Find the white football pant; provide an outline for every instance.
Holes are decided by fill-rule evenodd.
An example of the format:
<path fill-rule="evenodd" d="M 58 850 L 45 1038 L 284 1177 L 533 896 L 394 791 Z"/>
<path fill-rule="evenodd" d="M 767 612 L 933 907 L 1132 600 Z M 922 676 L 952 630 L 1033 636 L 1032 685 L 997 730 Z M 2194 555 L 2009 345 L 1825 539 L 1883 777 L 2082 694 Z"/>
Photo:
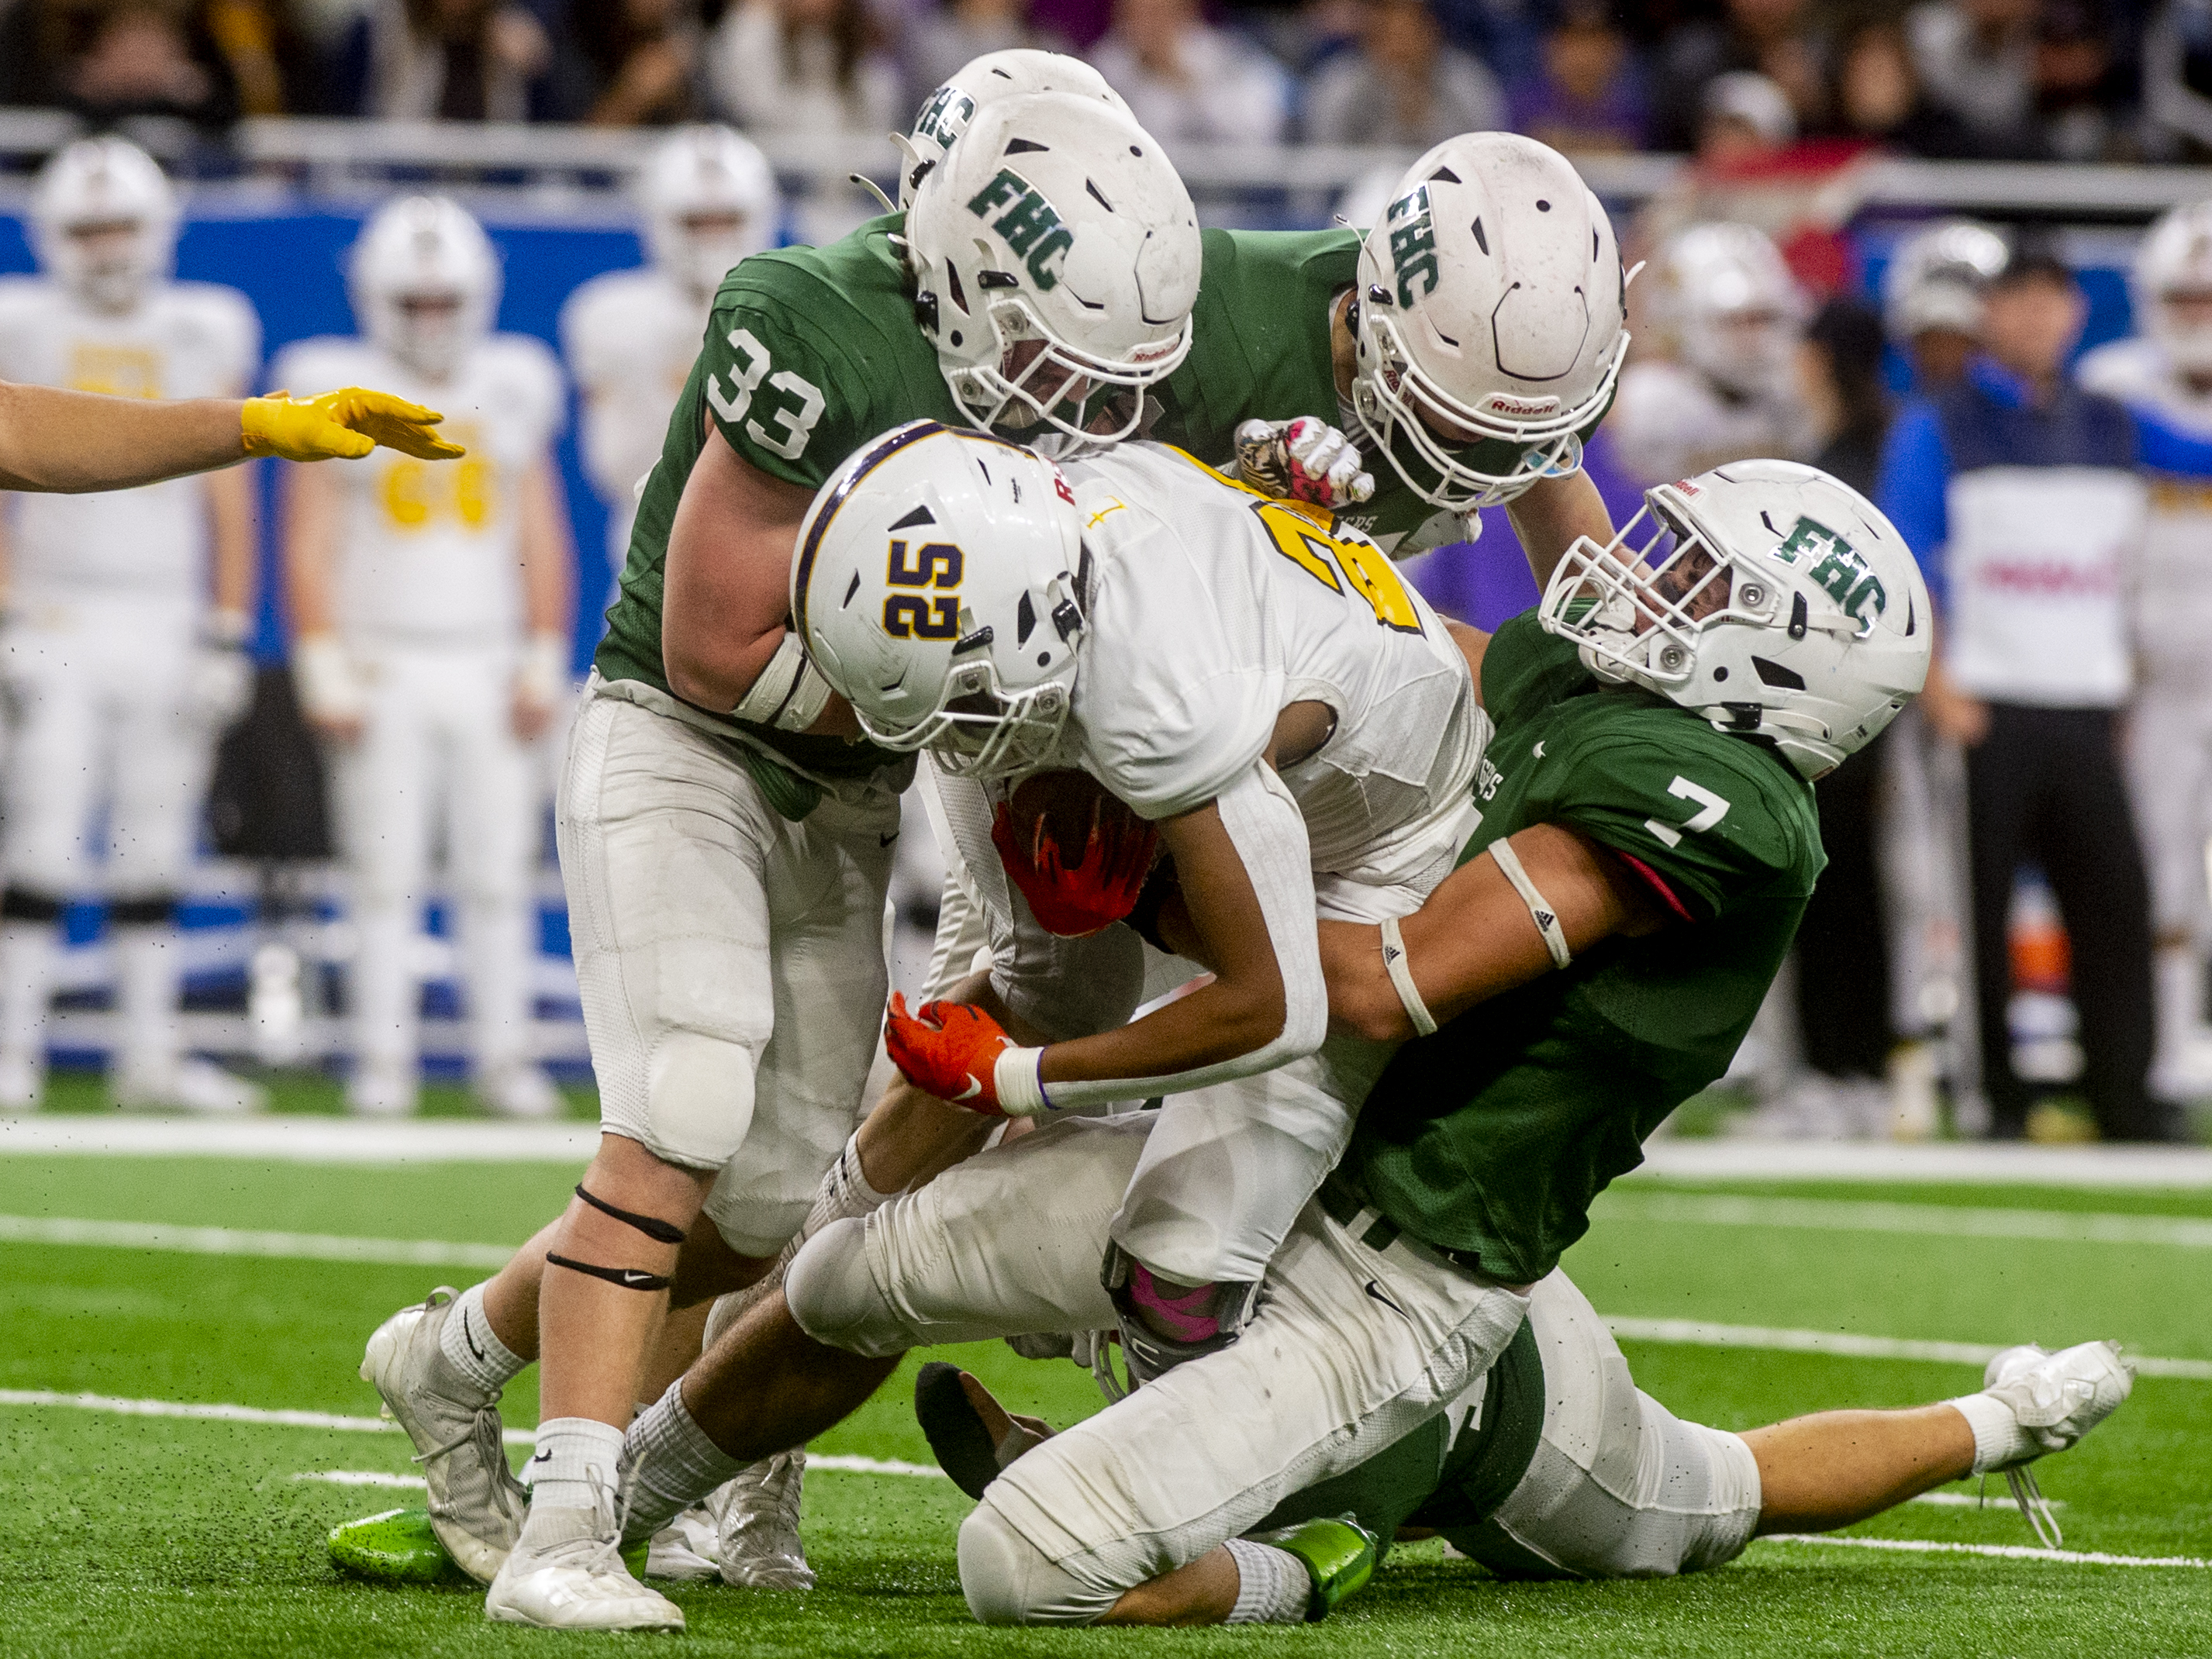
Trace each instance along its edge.
<path fill-rule="evenodd" d="M 191 605 L 106 599 L 28 605 L 0 631 L 1 672 L 13 708 L 14 731 L 7 763 L 5 861 L 8 884 L 51 899 L 64 899 L 96 884 L 112 902 L 173 898 L 191 870 L 215 737 L 213 726 L 191 703 L 191 677 L 199 611 Z M 113 928 L 123 1066 L 161 1069 L 175 1059 L 180 1042 L 176 1009 L 182 962 L 173 921 Z M 13 921 L 0 932 L 0 1054 L 36 1056 L 41 1048 L 58 937 L 52 923 Z M 107 827 L 106 859 L 98 884 L 88 879 L 88 842 L 97 810 L 104 806 Z"/>
<path fill-rule="evenodd" d="M 2157 938 L 2156 1050 L 2161 1066 L 2187 1073 L 2191 1049 L 2204 1035 L 2205 953 L 2212 948 L 2212 893 L 2208 893 L 2208 839 L 2212 839 L 2212 693 L 2195 674 L 2146 680 L 2131 706 L 2126 756 L 2130 796 L 2145 855 Z"/>
<path fill-rule="evenodd" d="M 861 1110 L 887 997 L 885 900 L 900 824 L 898 793 L 878 778 L 830 792 L 799 823 L 781 817 L 756 783 L 738 742 L 689 722 L 677 701 L 635 682 L 605 682 L 593 676 L 574 721 L 556 813 L 574 957 L 605 1131 L 636 1140 L 672 1164 L 722 1170 L 705 1207 L 732 1249 L 771 1258 L 799 1229 Z"/>
<path fill-rule="evenodd" d="M 349 977 L 356 1065 L 415 1077 L 419 1051 L 419 989 L 411 959 L 437 845 L 442 841 L 450 897 L 455 912 L 477 1078 L 530 1059 L 535 876 L 543 807 L 531 749 L 514 736 L 511 722 L 514 657 L 505 650 L 349 641 L 368 698 L 362 738 L 334 751 L 338 833 L 349 874 L 357 945 Z"/>
<path fill-rule="evenodd" d="M 1187 1362 L 1022 1457 L 998 1480 L 962 1528 L 959 1559 L 971 1609 L 985 1622 L 1089 1621 L 1130 1588 L 1191 1561 L 1259 1522 L 1285 1496 L 1354 1467 L 1448 1406 L 1487 1370 L 1522 1324 L 1527 1296 L 1470 1273 L 1403 1238 L 1376 1251 L 1309 1203 L 1277 1252 L 1252 1318 L 1234 1346 Z M 979 1154 L 867 1218 L 835 1222 L 805 1245 L 787 1273 L 786 1295 L 796 1321 L 817 1340 L 873 1355 L 985 1337 L 1111 1328 L 1115 1314 L 1097 1274 L 1107 1230 L 1160 1114 L 1146 1111 L 1111 1119 L 1066 1121 Z"/>

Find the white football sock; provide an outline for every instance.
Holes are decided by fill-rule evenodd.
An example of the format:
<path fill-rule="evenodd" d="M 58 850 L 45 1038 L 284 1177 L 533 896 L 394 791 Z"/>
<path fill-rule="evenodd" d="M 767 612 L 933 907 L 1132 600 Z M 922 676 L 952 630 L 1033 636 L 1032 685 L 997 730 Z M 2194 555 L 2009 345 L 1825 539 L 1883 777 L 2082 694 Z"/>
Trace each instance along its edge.
<path fill-rule="evenodd" d="M 2186 1054 L 2191 1038 L 2204 1025 L 2205 967 L 2197 945 L 2192 942 L 2159 946 L 2154 956 L 2154 1000 L 2157 1056 L 2162 1060 L 2172 1062 Z"/>
<path fill-rule="evenodd" d="M 1225 1542 L 1240 1573 L 1237 1599 L 1225 1622 L 1233 1623 L 1297 1624 L 1304 1622 L 1312 1595 L 1312 1580 L 1304 1562 L 1284 1550 L 1243 1538 L 1232 1538 Z"/>
<path fill-rule="evenodd" d="M 1973 1431 L 1976 1451 L 1972 1474 L 1980 1475 L 2040 1453 L 2042 1448 L 2018 1422 L 2010 1407 L 1990 1394 L 1983 1392 L 1953 1399 L 1947 1402 L 1962 1413 Z"/>
<path fill-rule="evenodd" d="M 44 1058 L 44 1035 L 51 994 L 52 962 L 57 947 L 55 926 L 43 922 L 9 922 L 0 926 L 0 1052 L 24 1054 L 37 1062 Z"/>
<path fill-rule="evenodd" d="M 120 1031 L 119 1069 L 161 1075 L 175 1064 L 180 1048 L 180 1030 L 177 1008 L 181 957 L 178 932 L 172 925 L 120 926 L 112 930 Z"/>
<path fill-rule="evenodd" d="M 601 1493 L 617 1493 L 623 1431 L 596 1419 L 562 1417 L 540 1424 L 535 1452 L 530 1462 L 532 1500 L 526 1533 L 535 1531 L 539 1516 L 552 1510 L 594 1510 Z"/>
<path fill-rule="evenodd" d="M 447 1317 L 440 1334 L 440 1348 L 447 1362 L 489 1397 L 497 1395 L 506 1384 L 532 1362 L 513 1353 L 496 1335 L 483 1306 L 487 1280 L 462 1291 Z"/>
<path fill-rule="evenodd" d="M 624 1442 L 624 1467 L 633 1483 L 630 1510 L 624 1529 L 630 1539 L 651 1536 L 692 1504 L 706 1497 L 746 1467 L 716 1447 L 700 1427 L 684 1401 L 680 1378 L 632 1424 Z"/>

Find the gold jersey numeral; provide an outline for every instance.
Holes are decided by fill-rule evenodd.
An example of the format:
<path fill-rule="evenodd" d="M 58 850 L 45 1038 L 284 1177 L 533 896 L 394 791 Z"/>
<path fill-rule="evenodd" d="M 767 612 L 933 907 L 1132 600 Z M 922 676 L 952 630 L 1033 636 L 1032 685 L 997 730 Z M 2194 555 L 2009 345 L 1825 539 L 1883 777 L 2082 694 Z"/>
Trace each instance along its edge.
<path fill-rule="evenodd" d="M 429 464 L 409 458 L 394 458 L 385 466 L 380 495 L 388 520 L 401 530 L 419 530 L 441 519 L 456 520 L 469 532 L 483 531 L 496 517 L 499 506 L 498 477 L 495 464 L 482 455 L 475 432 L 448 426 L 442 433 L 470 446 L 471 453 L 459 461 Z"/>
<path fill-rule="evenodd" d="M 71 344 L 67 384 L 70 389 L 98 394 L 155 400 L 163 395 L 163 357 L 158 348 L 76 342 Z"/>

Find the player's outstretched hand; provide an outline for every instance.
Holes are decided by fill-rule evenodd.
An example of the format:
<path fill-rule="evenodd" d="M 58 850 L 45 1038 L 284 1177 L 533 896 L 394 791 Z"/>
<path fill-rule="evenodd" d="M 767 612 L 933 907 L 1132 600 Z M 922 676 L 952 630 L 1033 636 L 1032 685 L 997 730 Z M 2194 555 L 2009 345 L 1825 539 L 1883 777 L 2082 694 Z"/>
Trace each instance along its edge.
<path fill-rule="evenodd" d="M 1159 841 L 1153 826 L 1122 811 L 1107 817 L 1103 799 L 1093 803 L 1083 859 L 1073 867 L 1064 866 L 1050 822 L 1043 814 L 1032 820 L 1025 848 L 1007 803 L 997 806 L 991 836 L 1009 876 L 1023 893 L 1039 924 L 1054 935 L 1072 938 L 1087 937 L 1127 916 L 1135 906 L 1157 856 Z"/>
<path fill-rule="evenodd" d="M 989 1014 L 967 1005 L 939 1000 L 929 1002 L 910 1014 L 901 993 L 894 993 L 890 1004 L 885 1035 L 887 1054 L 908 1082 L 927 1093 L 989 1116 L 1005 1115 L 994 1084 L 995 1063 L 1000 1053 L 1016 1045 Z"/>
<path fill-rule="evenodd" d="M 1342 431 L 1316 417 L 1300 417 L 1288 422 L 1245 421 L 1235 432 L 1241 477 L 1246 483 L 1271 494 L 1334 510 L 1370 500 L 1375 489 L 1374 477 L 1363 469 L 1361 452 Z"/>
<path fill-rule="evenodd" d="M 380 444 L 426 461 L 452 459 L 465 455 L 465 449 L 439 436 L 432 428 L 443 420 L 442 414 L 375 390 L 349 386 L 308 399 L 294 399 L 284 391 L 245 401 L 240 418 L 246 453 L 299 461 L 361 458 Z"/>

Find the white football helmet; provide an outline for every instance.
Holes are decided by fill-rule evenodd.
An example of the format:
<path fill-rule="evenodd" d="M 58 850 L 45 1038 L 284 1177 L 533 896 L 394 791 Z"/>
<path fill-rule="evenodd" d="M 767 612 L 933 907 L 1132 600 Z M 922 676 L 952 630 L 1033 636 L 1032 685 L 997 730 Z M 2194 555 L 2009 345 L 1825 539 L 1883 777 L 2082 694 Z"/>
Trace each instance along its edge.
<path fill-rule="evenodd" d="M 1747 398 L 1773 395 L 1787 389 L 1796 337 L 1805 316 L 1805 301 L 1777 246 L 1765 233 L 1747 224 L 1708 223 L 1691 227 L 1669 239 L 1654 261 L 1658 287 L 1654 309 L 1668 328 L 1684 362 L 1728 392 Z"/>
<path fill-rule="evenodd" d="M 165 280 L 171 271 L 180 216 L 176 193 L 162 170 L 144 151 L 124 139 L 112 137 L 76 141 L 55 155 L 41 171 L 34 189 L 31 215 L 33 236 L 40 265 L 83 305 L 112 313 L 134 310 L 153 285 Z"/>
<path fill-rule="evenodd" d="M 710 300 L 728 270 L 742 260 L 770 246 L 781 213 L 775 176 L 758 149 L 728 126 L 701 125 L 681 128 L 653 150 L 637 181 L 637 198 L 645 219 L 645 240 L 651 259 L 703 303 Z"/>
<path fill-rule="evenodd" d="M 818 672 L 848 702 L 870 739 L 896 751 L 930 748 L 946 769 L 963 776 L 1001 777 L 1036 769 L 1052 755 L 1070 710 L 1085 629 L 1085 558 L 1073 495 L 1054 465 L 1032 450 L 924 420 L 897 428 L 853 454 L 822 487 L 800 527 L 791 583 L 791 613 Z"/>
<path fill-rule="evenodd" d="M 2177 368 L 2193 374 L 2212 373 L 2212 202 L 2198 202 L 2172 209 L 2153 226 L 2137 251 L 2131 274 L 2131 297 L 2141 331 L 2160 344 Z"/>
<path fill-rule="evenodd" d="M 1042 426 L 1078 444 L 1112 443 L 1133 433 L 1142 416 L 1145 389 L 1173 372 L 1188 352 L 1200 262 L 1200 239 L 1191 200 L 1160 146 L 1132 121 L 1096 101 L 1059 92 L 999 100 L 977 112 L 961 141 L 922 174 L 904 234 L 916 283 L 915 315 L 958 404 L 977 429 L 1051 439 Z"/>
<path fill-rule="evenodd" d="M 501 294 L 501 268 L 489 240 L 475 218 L 448 198 L 417 196 L 391 202 L 379 210 L 354 246 L 349 272 L 349 294 L 357 320 L 372 340 L 408 367 L 434 380 L 448 377 L 466 352 L 490 331 Z"/>
<path fill-rule="evenodd" d="M 2010 254 L 2006 239 L 1994 229 L 1968 220 L 1945 221 L 1918 232 L 1899 244 L 1883 276 L 1881 289 L 1885 328 L 1893 341 L 1905 342 L 1922 333 L 1940 331 L 1978 336 L 1982 322 L 1982 295 L 1987 285 L 2006 265 Z"/>
<path fill-rule="evenodd" d="M 1464 511 L 1512 498 L 1540 477 L 1573 472 L 1580 465 L 1580 434 L 1609 404 L 1626 347 L 1622 269 L 1607 214 L 1563 155 L 1531 138 L 1487 131 L 1457 137 L 1434 148 L 1405 174 L 1363 244 L 1355 300 L 1357 356 L 1351 400 L 1360 428 L 1409 487 L 1435 506 Z"/>
<path fill-rule="evenodd" d="M 1932 639 L 1928 595 L 1913 554 L 1889 520 L 1865 497 L 1827 474 L 1796 462 L 1754 459 L 1648 490 L 1644 506 L 1604 549 L 1583 538 L 1557 567 L 1539 608 L 1543 628 L 1578 644 L 1581 661 L 1601 680 L 1638 685 L 1700 714 L 1720 731 L 1771 738 L 1802 775 L 1816 779 L 1873 739 L 1925 682 Z"/>
<path fill-rule="evenodd" d="M 1100 102 L 1131 120 L 1135 118 L 1122 98 L 1089 63 L 1071 56 L 1029 48 L 1010 48 L 987 53 L 971 60 L 924 101 L 908 135 L 892 135 L 906 161 L 901 173 L 898 206 L 902 210 L 911 208 L 915 189 L 927 164 L 942 159 L 981 107 L 1008 97 L 1054 90 Z"/>

